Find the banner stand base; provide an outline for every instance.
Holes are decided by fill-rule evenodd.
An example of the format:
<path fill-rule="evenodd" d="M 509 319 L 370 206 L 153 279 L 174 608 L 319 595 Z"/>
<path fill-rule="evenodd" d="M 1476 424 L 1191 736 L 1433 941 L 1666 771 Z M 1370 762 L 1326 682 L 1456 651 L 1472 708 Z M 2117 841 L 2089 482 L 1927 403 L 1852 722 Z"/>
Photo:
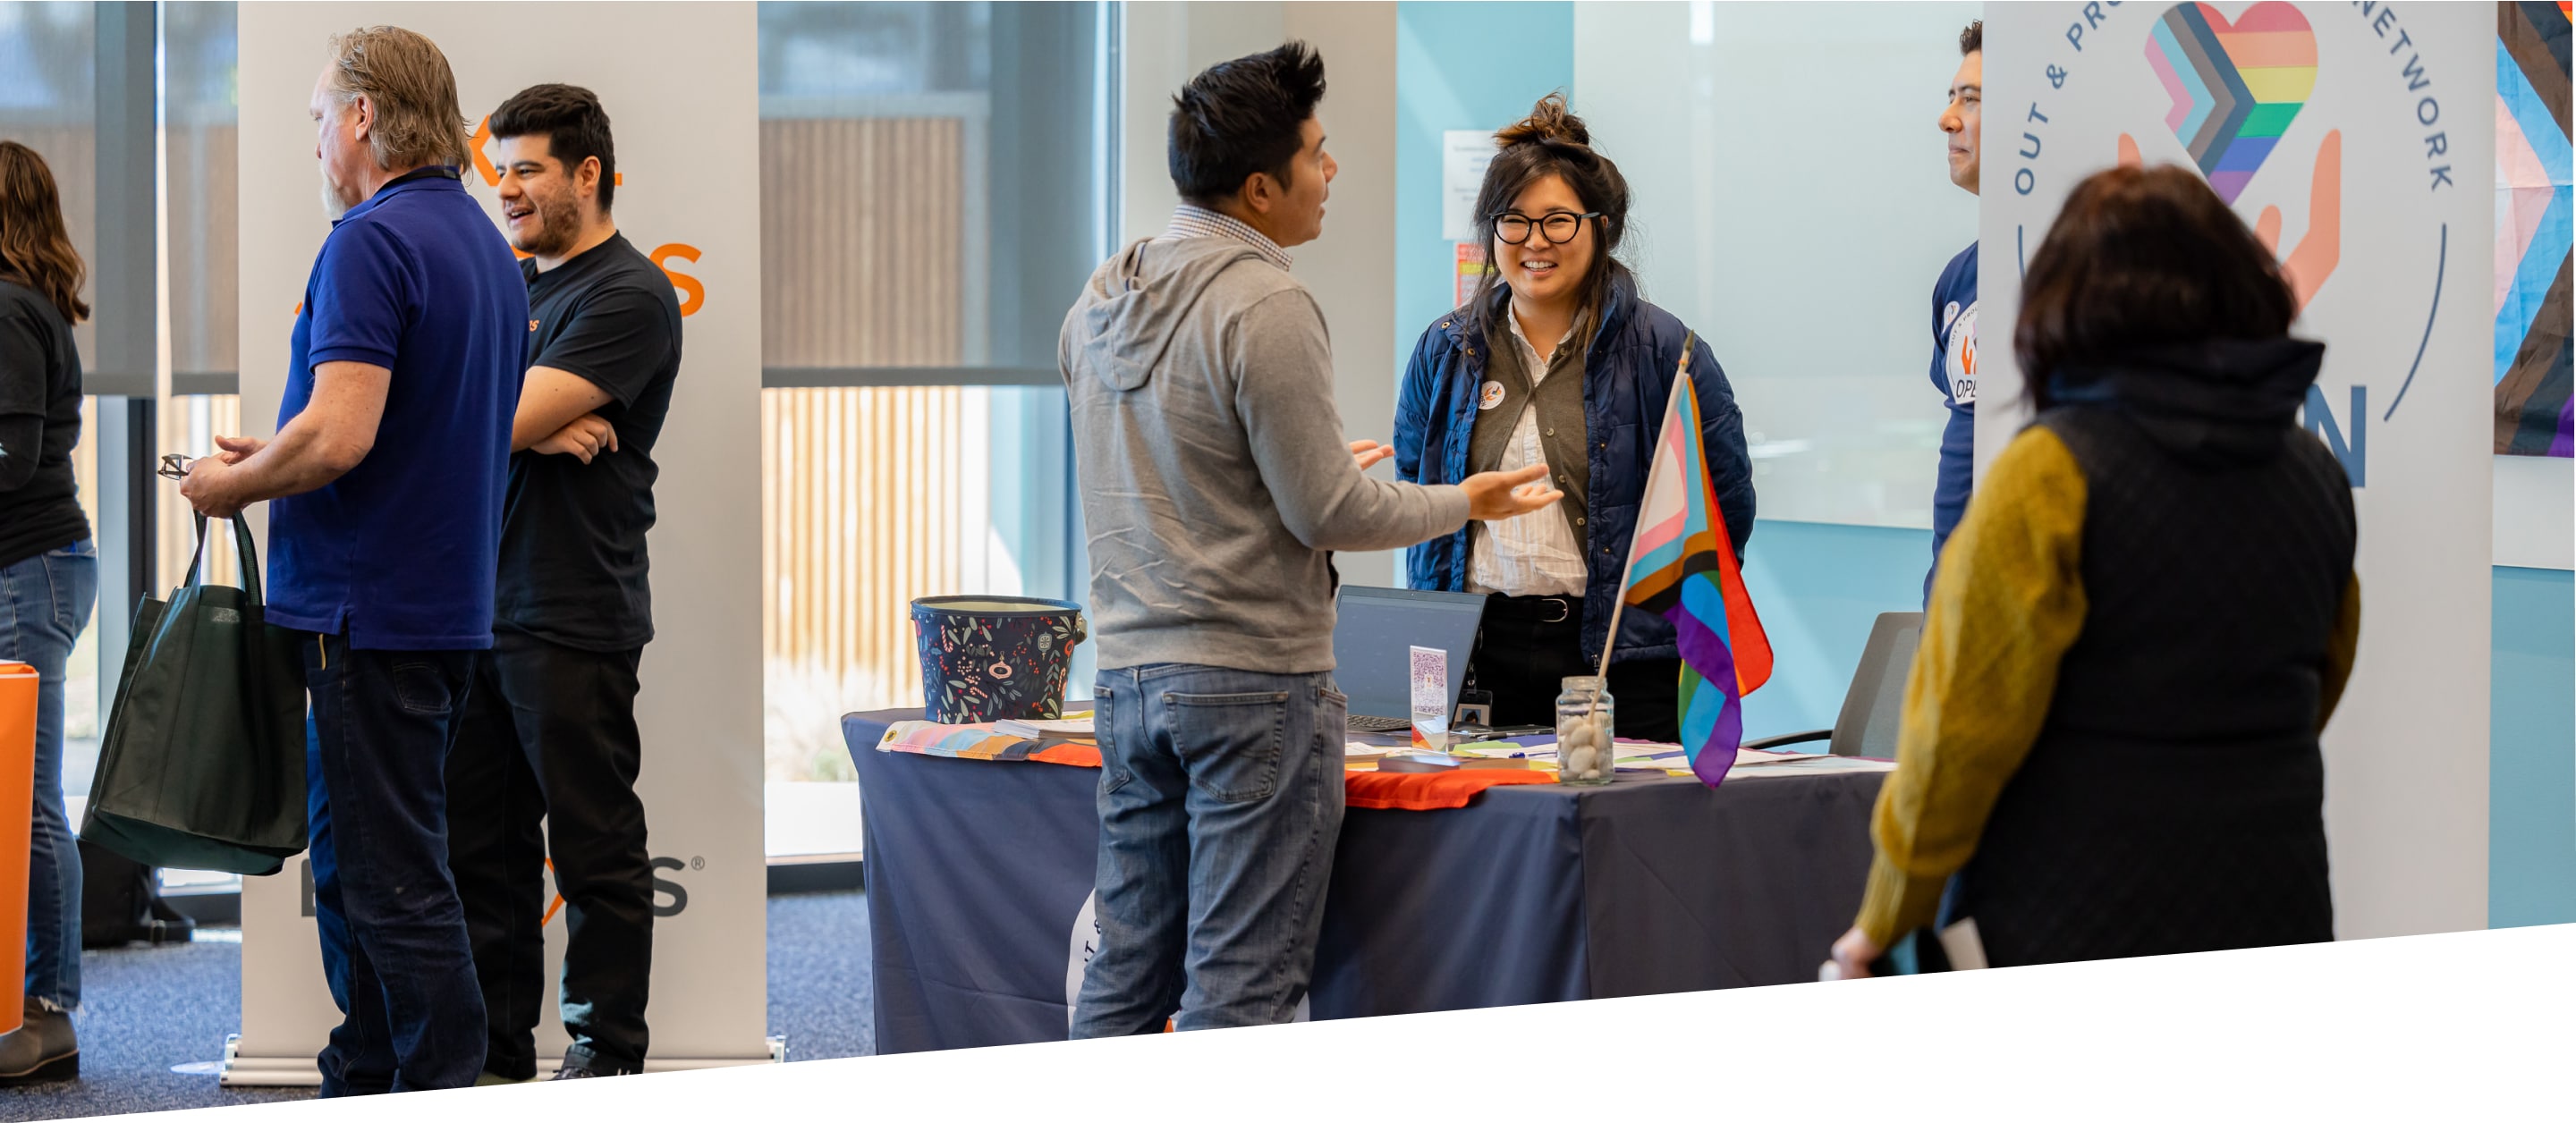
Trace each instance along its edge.
<path fill-rule="evenodd" d="M 227 1035 L 219 1082 L 222 1087 L 316 1087 L 322 1082 L 314 1056 L 308 1055 L 281 1057 L 243 1055 L 239 1052 L 240 1034 Z M 766 1058 L 652 1058 L 646 1062 L 646 1072 L 665 1072 L 786 1062 L 789 1048 L 783 1035 L 766 1038 Z M 548 1079 L 560 1066 L 560 1059 L 540 1061 L 536 1080 Z"/>

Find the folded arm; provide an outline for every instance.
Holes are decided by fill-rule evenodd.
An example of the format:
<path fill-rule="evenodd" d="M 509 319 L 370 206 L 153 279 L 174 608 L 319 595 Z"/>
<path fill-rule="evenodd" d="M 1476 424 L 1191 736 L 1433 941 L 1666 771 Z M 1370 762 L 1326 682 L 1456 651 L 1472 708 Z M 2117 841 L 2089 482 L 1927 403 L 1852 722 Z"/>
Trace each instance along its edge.
<path fill-rule="evenodd" d="M 546 366 L 530 367 L 523 382 L 512 428 L 511 451 L 516 452 L 535 446 L 567 425 L 614 400 L 607 391 L 577 374 Z"/>

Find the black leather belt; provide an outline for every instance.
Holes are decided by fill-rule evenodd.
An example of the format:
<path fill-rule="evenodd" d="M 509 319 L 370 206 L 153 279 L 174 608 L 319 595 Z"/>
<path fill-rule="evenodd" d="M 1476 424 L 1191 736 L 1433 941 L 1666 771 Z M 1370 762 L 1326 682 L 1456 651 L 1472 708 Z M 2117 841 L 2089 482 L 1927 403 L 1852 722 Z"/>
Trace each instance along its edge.
<path fill-rule="evenodd" d="M 1505 618 L 1545 624 L 1557 624 L 1581 618 L 1582 598 L 1552 596 L 1536 597 L 1519 597 L 1490 594 L 1487 609 L 1488 617 Z"/>

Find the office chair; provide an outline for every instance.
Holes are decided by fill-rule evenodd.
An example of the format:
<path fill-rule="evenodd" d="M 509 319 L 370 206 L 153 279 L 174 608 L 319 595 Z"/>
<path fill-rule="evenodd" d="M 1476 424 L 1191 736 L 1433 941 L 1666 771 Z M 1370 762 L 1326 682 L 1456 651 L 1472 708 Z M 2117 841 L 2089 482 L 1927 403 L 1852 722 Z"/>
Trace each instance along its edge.
<path fill-rule="evenodd" d="M 1784 735 L 1745 742 L 1743 748 L 1776 751 L 1787 745 L 1829 740 L 1831 755 L 1895 758 L 1907 679 L 1922 634 L 1922 612 L 1889 612 L 1877 617 L 1833 728 Z"/>

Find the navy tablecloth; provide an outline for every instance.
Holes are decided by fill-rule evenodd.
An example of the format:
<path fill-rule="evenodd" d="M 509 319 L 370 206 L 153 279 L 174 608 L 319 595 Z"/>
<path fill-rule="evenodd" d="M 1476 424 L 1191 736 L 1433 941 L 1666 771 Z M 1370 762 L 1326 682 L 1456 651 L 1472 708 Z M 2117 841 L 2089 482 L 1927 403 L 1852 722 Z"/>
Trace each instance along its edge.
<path fill-rule="evenodd" d="M 1624 776 L 1608 787 L 1525 785 L 1489 788 L 1465 809 L 1430 811 L 1350 809 L 1339 841 L 1310 1002 L 1317 1020 L 1809 981 L 1856 911 L 1869 863 L 1868 815 L 1884 773 L 1820 772 L 1736 777 L 1714 792 L 1692 779 Z M 1092 888 L 1097 830 L 1093 799 L 1099 770 L 1035 762 L 973 761 L 875 750 L 885 728 L 920 711 L 848 714 L 842 724 L 861 787 L 879 1053 L 1062 1040 L 1090 924 L 1078 925 Z"/>

